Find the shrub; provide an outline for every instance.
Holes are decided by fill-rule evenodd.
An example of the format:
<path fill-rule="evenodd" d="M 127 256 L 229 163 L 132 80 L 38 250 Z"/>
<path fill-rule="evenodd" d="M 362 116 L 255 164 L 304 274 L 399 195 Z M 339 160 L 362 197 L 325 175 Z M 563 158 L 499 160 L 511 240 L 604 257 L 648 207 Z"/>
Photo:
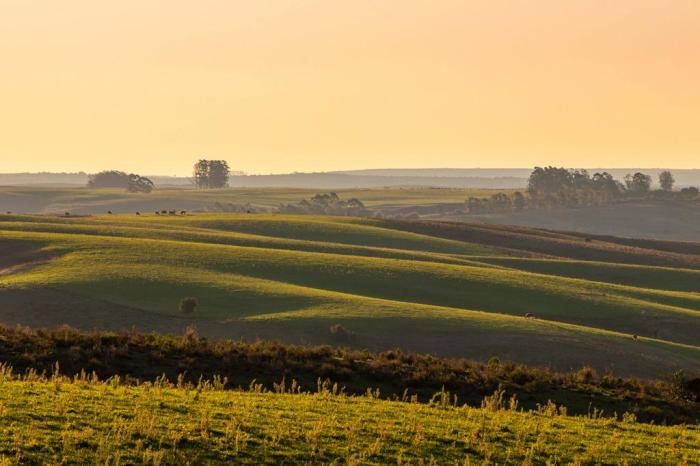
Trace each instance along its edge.
<path fill-rule="evenodd" d="M 580 369 L 576 374 L 575 378 L 577 382 L 585 384 L 589 384 L 593 382 L 593 381 L 597 379 L 597 372 L 592 368 L 587 366 Z"/>
<path fill-rule="evenodd" d="M 194 326 L 187 326 L 182 335 L 181 340 L 182 344 L 186 346 L 190 346 L 196 343 L 199 339 L 199 334 Z"/>
<path fill-rule="evenodd" d="M 687 376 L 683 370 L 680 370 L 673 374 L 670 379 L 671 393 L 677 400 L 700 402 L 700 378 L 692 378 Z"/>
<path fill-rule="evenodd" d="M 195 310 L 198 305 L 198 299 L 194 297 L 186 297 L 181 299 L 179 305 L 179 311 L 185 314 L 190 314 L 195 311 Z"/>
<path fill-rule="evenodd" d="M 335 324 L 330 327 L 330 332 L 334 340 L 345 343 L 352 341 L 354 337 L 354 334 L 343 326 L 339 324 Z"/>

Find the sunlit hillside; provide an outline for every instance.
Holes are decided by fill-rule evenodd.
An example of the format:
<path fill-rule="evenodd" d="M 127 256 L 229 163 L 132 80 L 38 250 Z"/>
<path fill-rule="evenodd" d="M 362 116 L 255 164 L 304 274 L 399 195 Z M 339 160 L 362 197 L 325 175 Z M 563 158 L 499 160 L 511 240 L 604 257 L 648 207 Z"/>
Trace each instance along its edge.
<path fill-rule="evenodd" d="M 79 328 L 138 329 L 176 333 L 193 324 L 205 336 L 279 339 L 292 342 L 345 344 L 375 349 L 400 348 L 414 351 L 487 359 L 491 356 L 567 369 L 590 365 L 599 369 L 646 376 L 660 376 L 681 368 L 700 369 L 700 258 L 693 253 L 674 252 L 536 232 L 485 228 L 480 231 L 453 230 L 447 225 L 333 217 L 236 214 L 130 215 L 75 217 L 2 215 L 0 223 L 2 321 L 37 326 L 73 325 Z M 186 297 L 195 297 L 199 303 L 194 313 L 184 314 L 177 305 Z M 328 329 L 333 326 L 343 327 L 343 339 Z"/>
<path fill-rule="evenodd" d="M 697 465 L 700 434 L 696 426 L 658 426 L 638 423 L 630 413 L 603 420 L 595 411 L 588 416 L 566 417 L 566 409 L 550 403 L 530 412 L 519 410 L 517 400 L 498 392 L 485 398 L 480 409 L 464 406 L 448 392 L 438 392 L 429 404 L 378 400 L 372 391 L 363 397 L 347 397 L 338 386 L 320 385 L 316 391 L 300 393 L 293 382 L 278 385 L 273 394 L 252 383 L 248 391 L 222 391 L 226 384 L 221 380 L 175 387 L 163 380 L 135 387 L 122 385 L 116 377 L 103 383 L 83 376 L 71 380 L 56 375 L 45 381 L 35 375 L 16 380 L 3 368 L 0 386 L 0 460 L 5 464 L 207 464 L 229 462 L 240 464 L 320 463 L 375 464 L 642 464 Z"/>

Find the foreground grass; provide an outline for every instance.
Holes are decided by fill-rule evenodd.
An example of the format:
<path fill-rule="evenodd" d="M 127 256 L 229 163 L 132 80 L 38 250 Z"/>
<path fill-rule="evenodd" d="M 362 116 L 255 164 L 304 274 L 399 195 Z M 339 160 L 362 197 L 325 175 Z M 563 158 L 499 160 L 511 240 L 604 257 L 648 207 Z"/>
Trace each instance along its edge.
<path fill-rule="evenodd" d="M 380 390 L 382 398 L 396 400 L 409 396 L 426 403 L 437 391 L 446 390 L 457 396 L 462 403 L 479 406 L 483 398 L 500 389 L 518 397 L 520 407 L 532 409 L 552 401 L 567 408 L 570 414 L 584 415 L 596 411 L 607 417 L 617 417 L 617 413 L 633 413 L 640 422 L 663 424 L 700 424 L 700 392 L 693 388 L 698 373 L 677 373 L 668 380 L 649 380 L 617 377 L 611 374 L 601 374 L 589 367 L 570 372 L 556 372 L 544 367 L 526 366 L 492 358 L 487 364 L 463 358 L 441 358 L 430 355 L 392 350 L 380 353 L 327 346 L 293 345 L 260 340 L 253 342 L 200 338 L 191 327 L 181 336 L 127 332 L 82 332 L 66 327 L 50 330 L 0 326 L 0 361 L 23 375 L 33 371 L 43 374 L 53 373 L 58 366 L 62 374 L 72 377 L 87 372 L 103 379 L 117 376 L 132 381 L 149 381 L 164 377 L 184 383 L 227 377 L 230 387 L 246 387 L 254 380 L 260 386 L 271 390 L 283 380 L 295 379 L 302 390 L 316 389 L 319 380 L 342 384 L 348 394 L 363 395 L 369 386 Z M 350 342 L 347 336 L 339 341 Z"/>
<path fill-rule="evenodd" d="M 362 397 L 348 397 L 334 387 L 320 386 L 316 393 L 300 393 L 292 387 L 277 387 L 277 393 L 264 392 L 253 384 L 248 392 L 223 390 L 223 381 L 178 387 L 162 382 L 127 387 L 115 379 L 105 382 L 89 381 L 87 377 L 71 379 L 57 377 L 47 380 L 32 375 L 20 381 L 4 373 L 0 388 L 0 464 L 201 464 L 231 462 L 242 464 L 319 463 L 388 464 L 699 464 L 700 431 L 694 426 L 663 427 L 636 423 L 631 415 L 616 419 L 565 416 L 563 411 L 550 403 L 533 412 L 517 411 L 517 404 L 498 394 L 485 399 L 480 409 L 461 406 L 447 393 L 437 394 L 429 404 L 377 400 L 372 394 Z"/>

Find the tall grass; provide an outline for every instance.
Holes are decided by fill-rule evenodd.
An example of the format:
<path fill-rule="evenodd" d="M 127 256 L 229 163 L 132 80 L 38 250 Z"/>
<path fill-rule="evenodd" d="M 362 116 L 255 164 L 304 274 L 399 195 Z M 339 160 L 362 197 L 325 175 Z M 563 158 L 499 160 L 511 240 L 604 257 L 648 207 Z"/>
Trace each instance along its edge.
<path fill-rule="evenodd" d="M 287 389 L 270 392 L 253 383 L 248 390 L 224 391 L 222 380 L 201 381 L 196 384 L 172 383 L 162 378 L 135 386 L 123 384 L 117 376 L 103 381 L 86 374 L 66 378 L 57 370 L 45 377 L 32 373 L 17 378 L 6 366 L 0 366 L 0 460 L 4 464 L 48 463 L 77 464 L 205 464 L 228 462 L 246 464 L 312 463 L 391 464 L 656 464 L 691 465 L 700 461 L 700 431 L 695 427 L 681 426 L 667 427 L 639 424 L 632 415 L 601 419 L 595 414 L 571 417 L 552 402 L 531 411 L 522 411 L 513 398 L 506 404 L 500 392 L 485 398 L 482 409 L 461 405 L 449 392 L 440 391 L 429 404 L 379 400 L 371 390 L 366 396 L 349 396 L 337 387 L 321 383 L 314 392 Z"/>

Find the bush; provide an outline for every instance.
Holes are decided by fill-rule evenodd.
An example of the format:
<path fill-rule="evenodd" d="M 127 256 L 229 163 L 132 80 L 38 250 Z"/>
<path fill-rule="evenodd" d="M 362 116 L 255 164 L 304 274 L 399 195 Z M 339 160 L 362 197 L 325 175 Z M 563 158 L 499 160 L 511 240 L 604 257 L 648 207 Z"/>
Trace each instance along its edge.
<path fill-rule="evenodd" d="M 330 327 L 330 332 L 334 340 L 338 342 L 342 342 L 346 343 L 352 341 L 354 337 L 353 333 L 341 325 L 339 324 L 335 324 Z"/>
<path fill-rule="evenodd" d="M 365 208 L 364 204 L 358 198 L 354 198 L 347 200 L 341 199 L 336 193 L 332 192 L 327 194 L 316 194 L 310 199 L 305 199 L 295 204 L 281 205 L 279 208 L 279 213 L 314 215 L 328 215 L 351 216 L 371 216 L 371 211 Z"/>
<path fill-rule="evenodd" d="M 679 370 L 670 377 L 671 392 L 674 397 L 679 400 L 700 402 L 700 378 L 692 378 L 686 375 L 683 370 Z"/>
<path fill-rule="evenodd" d="M 195 310 L 198 305 L 198 299 L 194 297 L 187 297 L 180 300 L 179 307 L 180 312 L 187 314 L 190 314 L 195 311 Z"/>

